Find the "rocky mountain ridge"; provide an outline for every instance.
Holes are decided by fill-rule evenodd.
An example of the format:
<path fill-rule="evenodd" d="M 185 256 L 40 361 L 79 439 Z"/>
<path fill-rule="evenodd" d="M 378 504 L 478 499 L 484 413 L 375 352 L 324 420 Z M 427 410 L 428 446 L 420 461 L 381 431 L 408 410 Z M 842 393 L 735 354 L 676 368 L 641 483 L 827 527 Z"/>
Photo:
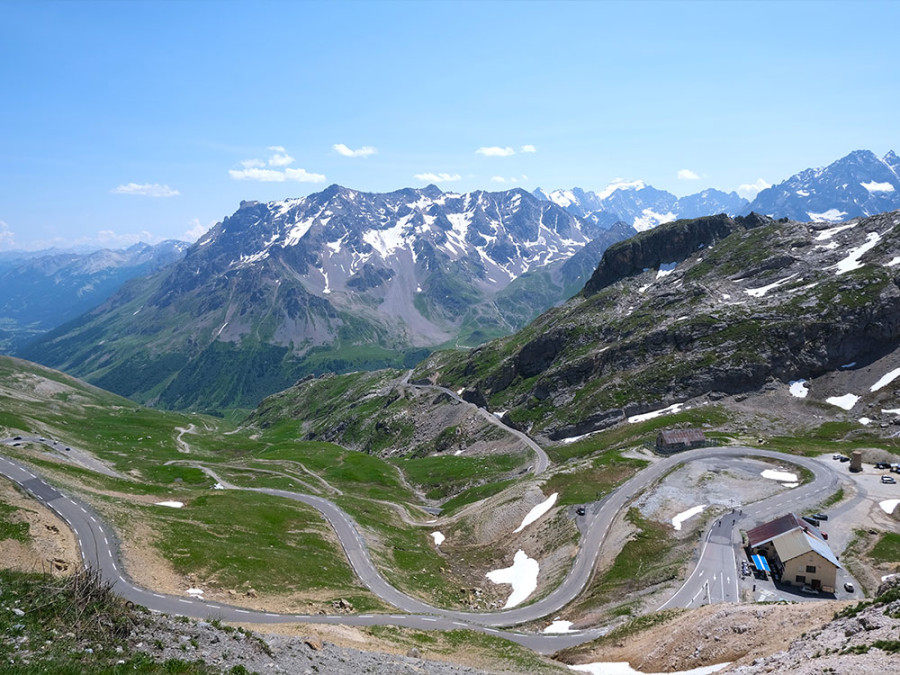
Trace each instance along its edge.
<path fill-rule="evenodd" d="M 856 386 L 848 415 L 868 403 L 894 409 L 895 393 L 861 370 L 880 360 L 887 366 L 900 365 L 900 276 L 900 213 L 894 212 L 837 225 L 721 216 L 671 223 L 610 247 L 582 294 L 565 305 L 547 312 L 517 335 L 487 344 L 467 354 L 441 353 L 428 360 L 417 372 L 451 388 L 468 387 L 469 396 L 505 413 L 510 422 L 550 439 L 564 439 L 601 429 L 649 411 L 732 396 L 744 396 L 769 385 L 787 388 L 790 382 L 833 375 L 831 387 Z"/>

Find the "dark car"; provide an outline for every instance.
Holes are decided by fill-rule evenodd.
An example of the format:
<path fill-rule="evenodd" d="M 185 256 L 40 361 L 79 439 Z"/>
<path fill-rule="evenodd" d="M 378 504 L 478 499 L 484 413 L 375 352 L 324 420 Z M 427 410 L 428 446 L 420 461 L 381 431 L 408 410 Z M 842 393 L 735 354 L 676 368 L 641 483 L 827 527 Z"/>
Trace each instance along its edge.
<path fill-rule="evenodd" d="M 890 469 L 891 467 L 890 463 L 886 462 L 876 462 L 874 466 L 875 466 L 876 469 Z"/>
<path fill-rule="evenodd" d="M 22 440 L 22 437 L 20 436 L 15 436 L 13 440 L 18 441 Z"/>
<path fill-rule="evenodd" d="M 581 516 L 585 515 L 586 511 L 585 507 L 583 506 L 578 506 L 576 510 L 577 515 Z"/>
<path fill-rule="evenodd" d="M 807 516 L 803 516 L 802 519 L 808 523 L 814 526 L 818 527 L 819 523 L 815 518 Z"/>
<path fill-rule="evenodd" d="M 818 520 L 823 521 L 827 521 L 828 519 L 828 514 L 818 513 L 813 515 L 813 518 L 815 518 Z"/>

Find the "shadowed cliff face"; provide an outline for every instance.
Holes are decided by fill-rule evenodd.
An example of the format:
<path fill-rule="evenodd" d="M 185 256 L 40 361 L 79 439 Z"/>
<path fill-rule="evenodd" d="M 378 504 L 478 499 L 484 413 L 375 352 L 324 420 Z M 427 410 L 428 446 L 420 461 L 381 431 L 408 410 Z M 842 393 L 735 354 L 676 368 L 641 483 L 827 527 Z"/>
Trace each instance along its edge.
<path fill-rule="evenodd" d="M 760 391 L 773 382 L 815 378 L 831 372 L 843 372 L 849 363 L 866 364 L 897 351 L 900 344 L 900 211 L 840 225 L 785 222 L 752 215 L 745 218 L 719 216 L 672 223 L 609 248 L 584 291 L 566 305 L 548 312 L 515 336 L 491 343 L 468 354 L 434 357 L 435 378 L 451 387 L 464 386 L 479 391 L 492 408 L 506 410 L 509 421 L 554 439 L 573 436 L 609 426 L 629 416 L 701 397 L 717 398 Z"/>
<path fill-rule="evenodd" d="M 772 219 L 754 214 L 744 217 L 732 218 L 724 214 L 694 219 L 677 221 L 659 227 L 612 246 L 606 250 L 599 265 L 583 290 L 584 296 L 589 296 L 625 277 L 636 275 L 648 269 L 659 269 L 661 265 L 681 262 L 702 248 L 707 247 L 728 236 L 738 229 L 747 229 L 771 223 Z"/>

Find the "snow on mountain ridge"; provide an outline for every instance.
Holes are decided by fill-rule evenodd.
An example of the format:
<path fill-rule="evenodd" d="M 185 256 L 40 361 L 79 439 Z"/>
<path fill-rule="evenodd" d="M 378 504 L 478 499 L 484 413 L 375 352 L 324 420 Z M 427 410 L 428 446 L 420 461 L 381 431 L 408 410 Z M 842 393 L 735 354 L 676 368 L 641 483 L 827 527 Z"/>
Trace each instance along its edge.
<path fill-rule="evenodd" d="M 218 257 L 218 251 L 228 251 L 225 269 L 236 269 L 283 259 L 297 271 L 308 291 L 336 296 L 351 288 L 372 289 L 387 283 L 393 277 L 406 279 L 403 286 L 420 287 L 430 270 L 435 268 L 435 255 L 453 264 L 475 267 L 466 275 L 474 285 L 494 293 L 522 274 L 538 266 L 567 259 L 603 231 L 593 223 L 580 220 L 553 203 L 540 201 L 521 189 L 498 192 L 444 193 L 434 186 L 420 190 L 410 188 L 382 194 L 351 191 L 336 185 L 307 197 L 266 203 L 243 202 L 238 212 L 215 227 L 195 248 L 194 255 L 206 254 Z"/>
<path fill-rule="evenodd" d="M 864 217 L 900 208 L 900 159 L 891 151 L 880 158 L 868 150 L 856 150 L 824 167 L 805 169 L 787 179 L 760 192 L 746 210 L 801 221 L 808 219 L 830 221 L 846 218 Z"/>
<path fill-rule="evenodd" d="M 641 180 L 630 181 L 616 180 L 599 192 L 586 191 L 578 188 L 548 192 L 538 188 L 532 194 L 539 199 L 557 204 L 573 214 L 591 221 L 602 227 L 608 227 L 619 221 L 624 221 L 640 231 L 680 218 L 690 218 L 721 213 L 735 215 L 742 211 L 749 202 L 733 192 L 727 193 L 711 188 L 680 198 L 666 191 L 656 189 Z"/>

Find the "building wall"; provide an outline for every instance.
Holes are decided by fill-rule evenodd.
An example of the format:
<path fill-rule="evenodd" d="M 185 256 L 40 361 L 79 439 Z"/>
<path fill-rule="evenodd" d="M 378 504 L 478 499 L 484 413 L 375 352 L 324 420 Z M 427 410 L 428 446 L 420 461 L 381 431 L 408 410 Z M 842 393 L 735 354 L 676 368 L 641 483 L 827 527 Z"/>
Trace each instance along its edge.
<path fill-rule="evenodd" d="M 785 562 L 782 574 L 782 583 L 799 586 L 807 585 L 813 587 L 819 586 L 824 592 L 833 593 L 835 588 L 837 568 L 830 562 L 815 552 L 811 551 Z M 816 568 L 814 572 L 807 570 L 812 567 Z M 804 578 L 798 581 L 798 576 Z"/>

